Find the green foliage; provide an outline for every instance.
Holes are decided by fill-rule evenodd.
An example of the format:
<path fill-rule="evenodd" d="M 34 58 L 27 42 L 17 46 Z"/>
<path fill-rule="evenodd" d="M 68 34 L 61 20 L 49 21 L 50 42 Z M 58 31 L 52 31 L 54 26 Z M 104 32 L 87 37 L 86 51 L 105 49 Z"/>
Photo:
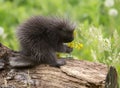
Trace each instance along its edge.
<path fill-rule="evenodd" d="M 74 50 L 72 54 L 72 55 L 81 59 L 86 59 L 92 61 L 97 61 L 111 65 L 115 66 L 119 72 L 120 73 L 120 46 L 120 25 L 119 27 L 120 19 L 120 7 L 119 9 L 120 1 L 118 0 L 114 0 L 115 2 L 113 6 L 105 6 L 105 1 L 109 1 L 107 0 L 0 0 L 0 27 L 4 29 L 4 33 L 0 35 L 0 42 L 1 42 L 7 46 L 15 50 L 18 50 L 19 48 L 18 42 L 15 35 L 15 31 L 18 25 L 26 19 L 34 15 L 57 15 L 69 18 L 73 20 L 77 21 L 78 26 L 76 32 L 77 30 L 77 33 L 75 41 L 80 42 L 83 44 L 83 48 L 79 50 L 75 49 Z M 110 13 L 110 10 L 113 9 L 113 8 L 117 10 L 117 14 L 114 10 L 113 13 Z"/>

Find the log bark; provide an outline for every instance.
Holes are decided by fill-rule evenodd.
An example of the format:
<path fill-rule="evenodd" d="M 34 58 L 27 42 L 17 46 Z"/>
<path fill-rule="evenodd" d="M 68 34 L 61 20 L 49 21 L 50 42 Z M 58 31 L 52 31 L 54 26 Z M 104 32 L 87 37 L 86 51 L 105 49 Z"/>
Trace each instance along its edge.
<path fill-rule="evenodd" d="M 32 68 L 26 69 L 12 70 L 9 67 L 8 63 L 5 64 L 5 67 L 8 67 L 6 68 L 0 72 L 0 88 L 105 88 L 105 83 L 106 77 L 108 73 L 108 69 L 107 65 L 99 63 L 91 62 L 82 60 L 66 59 L 67 63 L 66 65 L 62 66 L 59 68 L 51 67 L 47 65 L 40 65 Z M 16 52 L 6 47 L 1 44 L 0 45 L 0 59 L 6 59 L 6 62 L 10 60 L 7 59 L 11 56 L 15 56 L 14 55 Z"/>

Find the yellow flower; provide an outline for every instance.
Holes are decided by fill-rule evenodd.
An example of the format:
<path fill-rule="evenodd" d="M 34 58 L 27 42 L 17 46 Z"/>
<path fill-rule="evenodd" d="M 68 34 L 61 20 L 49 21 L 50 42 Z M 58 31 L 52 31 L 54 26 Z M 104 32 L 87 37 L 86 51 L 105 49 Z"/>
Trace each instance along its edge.
<path fill-rule="evenodd" d="M 83 44 L 79 43 L 78 45 L 78 49 L 79 49 L 83 48 Z"/>
<path fill-rule="evenodd" d="M 69 47 L 79 49 L 83 48 L 83 44 L 82 44 L 78 42 L 71 42 L 67 44 Z"/>
<path fill-rule="evenodd" d="M 74 43 L 72 42 L 71 42 L 67 44 L 69 47 L 73 48 L 74 47 Z"/>

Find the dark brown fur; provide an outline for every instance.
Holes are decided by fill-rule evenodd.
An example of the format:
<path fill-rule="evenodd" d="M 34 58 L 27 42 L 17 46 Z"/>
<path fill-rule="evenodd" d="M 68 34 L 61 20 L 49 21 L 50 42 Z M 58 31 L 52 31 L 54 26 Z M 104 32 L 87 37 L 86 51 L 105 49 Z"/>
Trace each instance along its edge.
<path fill-rule="evenodd" d="M 48 64 L 52 66 L 58 66 L 58 67 L 65 64 L 65 61 L 61 59 L 62 60 L 57 60 L 56 53 L 57 52 L 64 52 L 68 53 L 72 51 L 72 49 L 62 43 L 67 43 L 72 41 L 74 39 L 73 34 L 75 28 L 74 24 L 69 21 L 68 20 L 55 17 L 50 17 L 36 16 L 31 18 L 24 23 L 19 26 L 17 30 L 17 36 L 19 40 L 21 48 L 21 54 L 26 57 L 23 58 L 23 57 L 16 58 L 18 59 L 12 58 L 10 61 L 11 66 L 16 67 L 22 67 L 32 65 L 43 64 Z"/>

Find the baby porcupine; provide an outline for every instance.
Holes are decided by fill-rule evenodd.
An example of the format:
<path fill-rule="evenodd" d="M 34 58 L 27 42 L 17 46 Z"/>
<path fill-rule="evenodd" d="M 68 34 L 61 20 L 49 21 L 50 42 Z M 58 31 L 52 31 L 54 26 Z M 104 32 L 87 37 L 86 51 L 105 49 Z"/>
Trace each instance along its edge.
<path fill-rule="evenodd" d="M 11 58 L 10 61 L 10 65 L 13 67 L 22 67 L 33 66 L 41 64 L 48 64 L 51 66 L 59 67 L 60 66 L 65 64 L 65 60 L 61 59 L 57 59 L 56 52 L 61 52 L 70 53 L 72 50 L 73 49 L 64 44 L 65 43 L 67 43 L 73 41 L 74 37 L 73 34 L 75 27 L 75 25 L 71 22 L 69 20 L 63 19 L 56 17 L 48 17 L 40 16 L 36 16 L 29 19 L 18 27 L 17 32 L 17 36 L 19 40 L 21 48 L 21 55 L 24 55 L 17 58 Z"/>

